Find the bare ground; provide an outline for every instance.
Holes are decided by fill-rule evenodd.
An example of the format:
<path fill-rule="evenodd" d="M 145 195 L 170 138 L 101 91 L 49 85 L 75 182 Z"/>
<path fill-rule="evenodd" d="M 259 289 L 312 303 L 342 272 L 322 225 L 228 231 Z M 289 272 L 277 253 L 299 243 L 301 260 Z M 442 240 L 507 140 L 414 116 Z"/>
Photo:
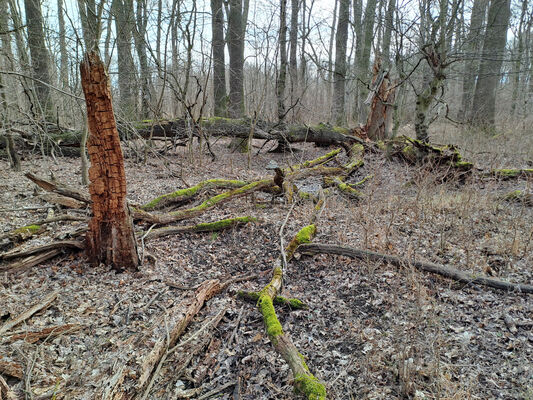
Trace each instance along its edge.
<path fill-rule="evenodd" d="M 209 301 L 183 336 L 186 344 L 165 360 L 147 399 L 179 399 L 191 388 L 200 388 L 192 398 L 249 399 L 294 399 L 291 372 L 269 343 L 258 308 L 235 297 L 236 290 L 258 290 L 268 283 L 273 262 L 279 255 L 279 228 L 291 206 L 258 196 L 238 199 L 213 210 L 197 221 L 211 221 L 226 217 L 252 215 L 260 222 L 217 234 L 182 234 L 146 242 L 145 261 L 138 274 L 117 274 L 105 266 L 90 268 L 81 254 L 66 254 L 22 273 L 0 275 L 0 319 L 14 318 L 55 290 L 61 293 L 51 306 L 0 336 L 0 362 L 15 362 L 23 366 L 23 379 L 2 375 L 20 398 L 37 398 L 100 399 L 104 384 L 124 362 L 124 349 L 172 307 L 191 294 L 205 279 L 225 280 L 253 272 L 257 278 L 233 285 Z M 403 268 L 333 256 L 300 257 L 289 265 L 283 295 L 300 299 L 309 305 L 309 310 L 277 309 L 283 327 L 291 336 L 313 373 L 326 384 L 329 399 L 533 399 L 533 296 L 461 284 L 415 270 L 408 265 Z M 366 197 L 358 203 L 337 194 L 328 197 L 315 242 L 344 244 L 380 252 L 456 266 L 475 275 L 492 274 L 509 281 L 533 284 L 533 208 L 501 201 L 500 196 L 510 190 L 530 188 L 532 182 L 468 179 L 464 184 L 453 180 L 441 183 L 439 173 L 370 155 L 353 181 L 374 174 L 363 189 Z M 254 179 L 269 174 L 264 168 L 271 158 L 285 166 L 326 152 L 306 144 L 297 154 L 254 154 L 249 169 L 247 156 L 228 152 L 222 140 L 214 146 L 219 159 L 214 162 L 195 151 L 193 157 L 183 148 L 162 158 L 152 157 L 146 165 L 126 159 L 130 201 L 142 204 L 156 196 L 210 178 Z M 34 195 L 34 185 L 20 174 L 9 171 L 6 161 L 0 162 L 1 231 L 7 231 L 47 216 L 46 204 Z M 47 176 L 52 171 L 57 180 L 79 186 L 79 159 L 45 159 L 29 156 L 23 163 L 23 170 Z M 78 324 L 81 329 L 29 343 L 22 339 L 11 341 L 12 335 L 65 324 Z M 286 240 L 307 224 L 313 208 L 308 201 L 296 206 L 286 228 Z M 24 246 L 45 243 L 62 229 L 59 222 Z M 207 340 L 198 353 L 183 366 L 195 343 Z M 224 317 L 215 329 L 206 324 L 224 309 Z M 518 324 L 516 333 L 511 332 L 503 319 L 507 314 Z M 34 206 L 45 207 L 39 211 L 2 211 Z M 132 349 L 141 360 L 147 348 Z M 204 398 L 200 396 L 218 388 L 223 390 Z"/>

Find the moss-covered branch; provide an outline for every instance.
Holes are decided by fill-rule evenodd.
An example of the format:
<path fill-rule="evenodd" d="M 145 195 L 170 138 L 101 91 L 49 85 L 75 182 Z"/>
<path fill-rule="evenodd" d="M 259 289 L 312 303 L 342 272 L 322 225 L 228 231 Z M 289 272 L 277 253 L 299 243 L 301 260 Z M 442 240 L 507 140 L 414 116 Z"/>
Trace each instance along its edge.
<path fill-rule="evenodd" d="M 499 178 L 506 180 L 511 179 L 515 179 L 521 177 L 532 177 L 533 175 L 533 169 L 495 169 L 491 171 L 491 174 L 496 177 Z"/>
<path fill-rule="evenodd" d="M 162 214 L 153 214 L 140 209 L 133 209 L 133 215 L 134 219 L 148 221 L 146 222 L 161 224 L 166 224 L 198 216 L 211 209 L 216 206 L 236 198 L 248 195 L 256 191 L 270 187 L 274 185 L 273 179 L 264 179 L 262 180 L 256 181 L 239 188 L 231 190 L 207 199 L 199 205 L 188 209 L 175 211 L 170 213 Z"/>
<path fill-rule="evenodd" d="M 247 216 L 245 217 L 239 217 L 227 219 L 206 223 L 201 223 L 196 225 L 182 226 L 170 226 L 152 230 L 146 233 L 144 232 L 140 232 L 136 235 L 139 237 L 143 237 L 146 239 L 152 239 L 176 234 L 190 232 L 211 232 L 220 231 L 241 225 L 248 224 L 246 223 L 257 221 L 257 218 Z"/>
<path fill-rule="evenodd" d="M 210 179 L 201 182 L 191 187 L 174 191 L 155 198 L 141 207 L 144 211 L 150 211 L 167 207 L 174 204 L 182 204 L 192 200 L 202 193 L 210 189 L 232 189 L 242 187 L 248 184 L 247 182 L 238 180 L 218 179 Z"/>
<path fill-rule="evenodd" d="M 287 363 L 294 375 L 294 384 L 295 390 L 309 400 L 326 400 L 326 392 L 325 387 L 310 371 L 306 363 L 303 355 L 299 352 L 288 334 L 284 332 L 276 314 L 273 302 L 281 288 L 283 275 L 281 267 L 275 267 L 273 273 L 273 277 L 269 284 L 259 292 L 258 305 L 262 314 L 268 336 L 273 345 L 278 352 Z"/>
<path fill-rule="evenodd" d="M 286 252 L 287 262 L 291 260 L 297 248 L 302 244 L 306 243 L 310 243 L 316 234 L 317 230 L 315 223 L 310 225 L 306 226 L 299 231 L 293 238 L 285 250 Z"/>

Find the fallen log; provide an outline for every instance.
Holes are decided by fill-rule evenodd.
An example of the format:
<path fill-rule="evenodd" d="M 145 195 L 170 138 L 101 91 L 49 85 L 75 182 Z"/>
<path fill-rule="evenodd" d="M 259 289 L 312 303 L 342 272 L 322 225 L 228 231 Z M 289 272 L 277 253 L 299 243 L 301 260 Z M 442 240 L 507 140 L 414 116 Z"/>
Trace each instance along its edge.
<path fill-rule="evenodd" d="M 23 378 L 23 366 L 19 363 L 2 360 L 0 360 L 0 374 L 7 376 L 10 376 L 16 378 L 20 380 Z"/>
<path fill-rule="evenodd" d="M 400 267 L 411 265 L 422 271 L 434 273 L 445 277 L 468 285 L 475 284 L 491 287 L 497 289 L 516 292 L 529 293 L 533 293 L 533 285 L 507 282 L 491 278 L 481 277 L 477 277 L 473 275 L 448 266 L 402 258 L 390 255 L 344 246 L 328 244 L 303 244 L 297 250 L 303 254 L 312 255 L 321 253 L 341 255 L 358 259 L 385 262 Z"/>
<path fill-rule="evenodd" d="M 533 169 L 494 169 L 488 174 L 498 178 L 504 180 L 533 177 Z"/>
<path fill-rule="evenodd" d="M 7 272 L 12 273 L 21 271 L 32 267 L 40 264 L 62 253 L 62 250 L 58 249 L 54 249 L 46 252 L 33 255 L 0 268 L 0 272 Z"/>
<path fill-rule="evenodd" d="M 210 179 L 201 182 L 191 187 L 174 191 L 155 198 L 149 202 L 141 206 L 140 208 L 146 211 L 150 211 L 158 209 L 162 209 L 171 205 L 181 205 L 192 200 L 201 194 L 211 189 L 235 189 L 246 185 L 250 182 L 239 181 L 241 180 L 216 179 Z"/>
<path fill-rule="evenodd" d="M 46 191 L 55 193 L 64 196 L 72 198 L 87 204 L 91 203 L 91 200 L 89 194 L 60 183 L 53 180 L 37 176 L 31 173 L 26 173 L 25 176 Z"/>
<path fill-rule="evenodd" d="M 68 241 L 58 241 L 26 250 L 19 250 L 7 252 L 0 255 L 0 260 L 7 260 L 24 257 L 41 253 L 46 252 L 50 250 L 61 249 L 61 250 L 70 248 L 71 249 L 83 250 L 85 247 L 83 243 L 75 240 Z"/>
<path fill-rule="evenodd" d="M 146 233 L 142 232 L 137 234 L 137 236 L 141 236 L 146 240 L 182 233 L 192 232 L 196 233 L 205 232 L 212 232 L 219 231 L 256 221 L 258 220 L 253 217 L 246 216 L 220 220 L 218 221 L 207 223 L 201 223 L 196 225 L 182 226 L 172 226 L 151 230 Z"/>
<path fill-rule="evenodd" d="M 14 335 L 8 338 L 7 341 L 9 344 L 18 340 L 23 340 L 31 344 L 36 342 L 43 338 L 54 337 L 61 335 L 66 332 L 70 333 L 81 329 L 81 326 L 78 324 L 66 324 L 64 325 L 54 326 L 50 327 L 37 331 L 31 331 L 19 334 Z"/>
<path fill-rule="evenodd" d="M 46 297 L 40 302 L 28 309 L 18 316 L 5 322 L 3 326 L 0 329 L 0 336 L 6 332 L 10 329 L 28 319 L 36 313 L 40 311 L 49 307 L 52 302 L 56 299 L 60 292 L 58 291 L 54 291 Z"/>

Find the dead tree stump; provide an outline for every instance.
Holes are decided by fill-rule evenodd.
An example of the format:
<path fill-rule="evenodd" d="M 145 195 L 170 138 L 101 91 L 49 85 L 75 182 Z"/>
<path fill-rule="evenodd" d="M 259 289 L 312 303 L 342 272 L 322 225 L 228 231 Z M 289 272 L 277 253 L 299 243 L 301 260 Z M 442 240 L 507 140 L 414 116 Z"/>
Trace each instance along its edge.
<path fill-rule="evenodd" d="M 118 132 L 112 106 L 109 79 L 99 55 L 95 52 L 87 53 L 84 60 L 80 65 L 82 85 L 86 101 L 89 132 L 88 144 L 88 151 L 91 163 L 89 170 L 89 190 L 92 202 L 92 217 L 89 223 L 89 228 L 86 238 L 87 254 L 92 264 L 104 263 L 118 270 L 136 270 L 139 263 L 132 222 L 126 202 L 126 182 L 123 158 Z"/>

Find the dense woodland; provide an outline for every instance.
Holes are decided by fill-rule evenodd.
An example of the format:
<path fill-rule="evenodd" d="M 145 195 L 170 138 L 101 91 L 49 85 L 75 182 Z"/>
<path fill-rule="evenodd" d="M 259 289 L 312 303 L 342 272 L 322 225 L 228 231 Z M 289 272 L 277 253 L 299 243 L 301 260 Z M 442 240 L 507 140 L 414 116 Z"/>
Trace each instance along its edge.
<path fill-rule="evenodd" d="M 382 399 L 533 399 L 533 100 L 533 5 L 527 0 L 190 0 L 0 0 L 0 399 Z"/>

